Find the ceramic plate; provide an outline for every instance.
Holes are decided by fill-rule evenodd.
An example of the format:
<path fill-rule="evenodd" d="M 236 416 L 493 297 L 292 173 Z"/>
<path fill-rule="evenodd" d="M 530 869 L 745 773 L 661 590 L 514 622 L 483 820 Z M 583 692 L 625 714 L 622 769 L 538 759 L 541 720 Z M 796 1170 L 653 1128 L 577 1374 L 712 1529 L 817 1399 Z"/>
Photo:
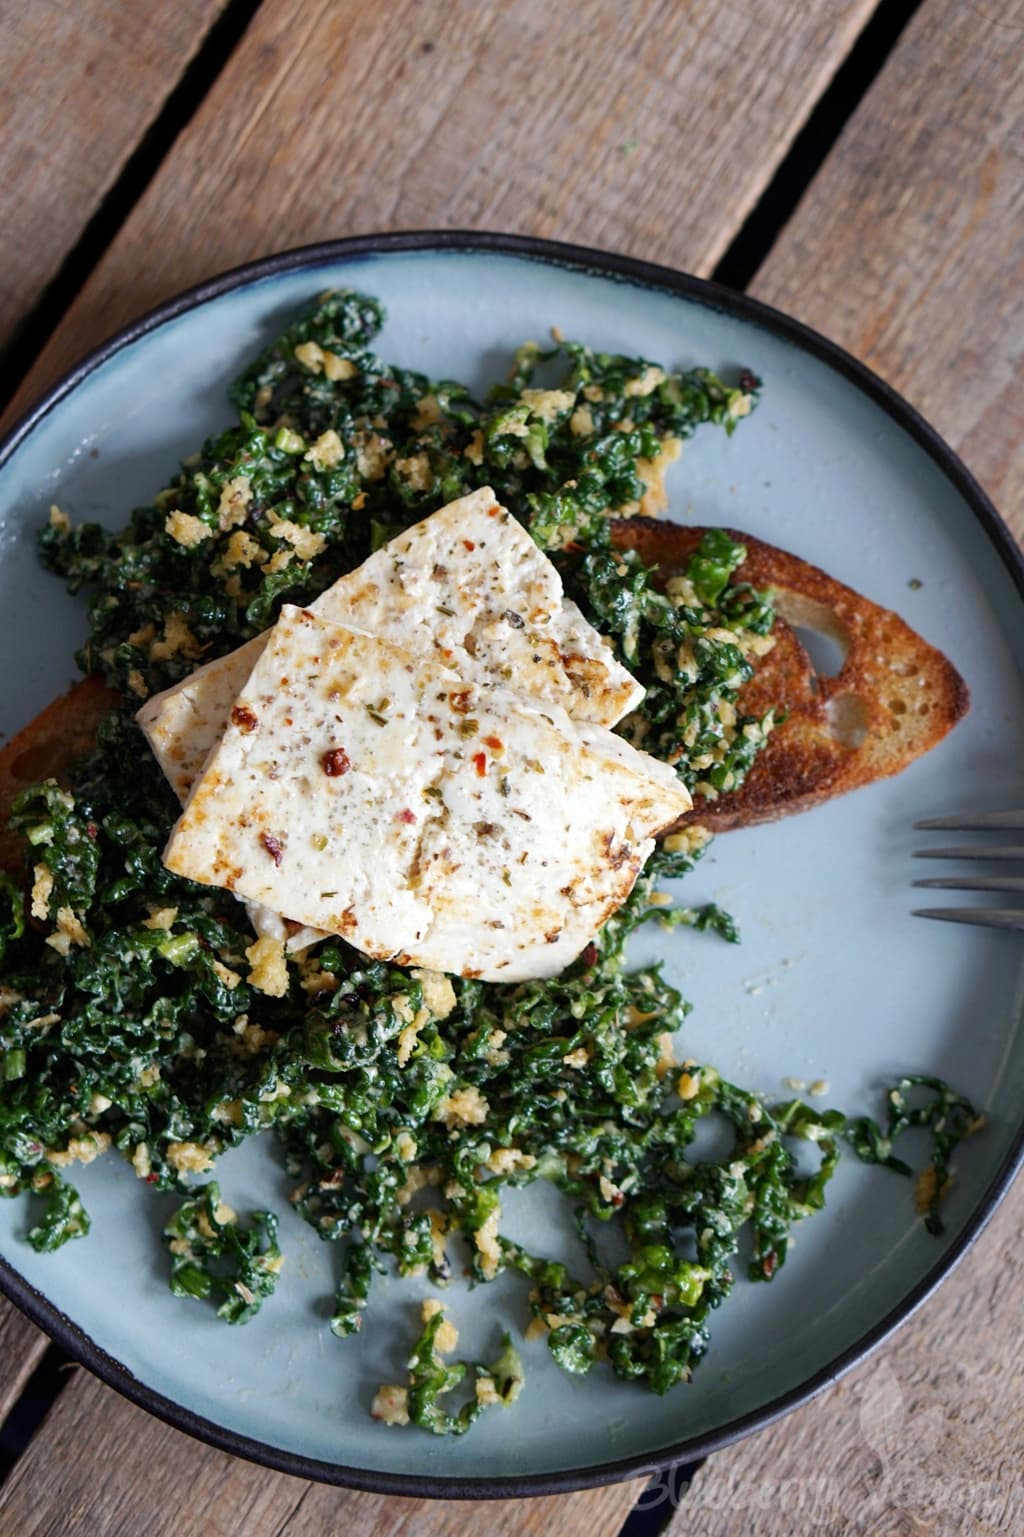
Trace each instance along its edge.
<path fill-rule="evenodd" d="M 771 1286 L 742 1284 L 715 1320 L 713 1347 L 692 1383 L 660 1399 L 596 1369 L 585 1381 L 562 1375 L 540 1341 L 524 1346 L 528 1385 L 514 1410 L 487 1414 L 465 1439 L 385 1429 L 366 1412 L 376 1384 L 400 1379 L 426 1281 L 381 1282 L 361 1336 L 339 1343 L 325 1328 L 336 1254 L 290 1211 L 270 1138 L 228 1154 L 218 1167 L 225 1196 L 237 1208 L 276 1208 L 289 1261 L 275 1299 L 247 1328 L 227 1329 L 209 1310 L 170 1297 L 158 1233 L 173 1198 L 156 1196 L 113 1158 L 75 1175 L 94 1223 L 91 1237 L 46 1257 L 30 1250 L 23 1204 L 0 1201 L 0 1285 L 67 1349 L 136 1401 L 212 1443 L 301 1475 L 402 1494 L 507 1496 L 598 1484 L 717 1447 L 807 1398 L 878 1343 L 962 1256 L 1005 1188 L 1021 1153 L 1024 1076 L 1021 946 L 1012 936 L 912 919 L 912 820 L 948 811 L 1023 803 L 1024 730 L 1022 568 L 1009 536 L 964 468 L 912 411 L 872 375 L 818 336 L 741 296 L 622 258 L 506 237 L 406 235 L 350 241 L 288 254 L 226 276 L 159 310 L 83 362 L 9 438 L 0 455 L 0 628 L 8 663 L 0 675 L 0 727 L 15 730 L 74 678 L 73 650 L 85 635 L 84 607 L 36 565 L 33 533 L 54 500 L 74 517 L 118 524 L 166 482 L 179 460 L 229 417 L 228 380 L 314 294 L 347 284 L 383 297 L 389 316 L 378 347 L 389 360 L 485 388 L 521 340 L 545 336 L 551 324 L 602 349 L 643 354 L 675 365 L 750 366 L 766 381 L 762 405 L 737 434 L 699 433 L 671 477 L 672 515 L 738 527 L 800 554 L 903 616 L 950 655 L 972 689 L 972 713 L 943 744 L 901 776 L 776 825 L 722 836 L 686 885 L 688 900 L 723 902 L 742 927 L 741 949 L 702 935 L 637 936 L 638 959 L 664 946 L 668 974 L 693 1002 L 684 1049 L 742 1083 L 782 1097 L 786 1078 L 829 1081 L 828 1103 L 878 1114 L 881 1087 L 907 1069 L 947 1076 L 987 1112 L 989 1129 L 962 1149 L 944 1237 L 933 1239 L 915 1218 L 910 1183 L 846 1159 L 823 1212 L 802 1226 L 788 1267 Z M 498 1315 L 523 1320 L 519 1283 L 510 1276 L 472 1292 L 457 1282 L 450 1297 L 467 1356 L 487 1357 Z M 525 1237 L 549 1222 L 542 1189 L 509 1202 L 507 1229 Z M 548 1253 L 564 1242 L 557 1229 L 543 1238 Z"/>

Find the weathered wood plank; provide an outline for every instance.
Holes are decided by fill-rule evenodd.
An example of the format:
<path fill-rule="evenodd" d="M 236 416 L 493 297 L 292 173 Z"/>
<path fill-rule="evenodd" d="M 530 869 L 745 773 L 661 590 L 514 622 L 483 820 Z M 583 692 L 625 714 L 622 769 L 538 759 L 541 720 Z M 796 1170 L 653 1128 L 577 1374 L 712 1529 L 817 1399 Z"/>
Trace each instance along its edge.
<path fill-rule="evenodd" d="M 927 0 L 757 276 L 754 292 L 815 325 L 862 357 L 923 410 L 985 483 L 1018 536 L 1024 538 L 1024 406 L 1017 378 L 1024 344 L 1024 180 L 1021 163 L 1024 92 L 1024 13 L 1021 8 Z M 851 1533 L 899 1533 L 923 1537 L 1019 1532 L 1024 1526 L 1019 1450 L 1024 1441 L 1024 1390 L 1011 1362 L 1024 1308 L 1024 1278 L 1015 1257 L 1024 1213 L 1024 1185 L 1018 1184 L 991 1226 L 957 1272 L 887 1348 L 816 1403 L 708 1462 L 671 1530 L 697 1529 L 711 1537 L 745 1537 L 752 1527 L 836 1537 Z"/>
<path fill-rule="evenodd" d="M 33 0 L 32 5 L 0 0 L 0 53 L 3 57 L 4 90 L 0 99 L 0 193 L 4 219 L 4 259 L 0 267 L 0 347 L 4 347 L 58 269 L 159 110 L 223 4 L 223 0 L 177 0 L 173 6 L 145 0 Z"/>
<path fill-rule="evenodd" d="M 1021 1486 L 1021 1447 L 1024 1443 L 1024 1395 L 1015 1364 L 1024 1296 L 1017 1256 L 1024 1215 L 1024 1185 L 1019 1183 L 973 1251 L 939 1292 L 887 1347 L 818 1400 L 758 1435 L 714 1456 L 697 1476 L 669 1530 L 677 1535 L 697 1530 L 704 1537 L 749 1537 L 751 1531 L 825 1537 L 894 1537 L 956 1537 L 1019 1533 L 1024 1527 L 1024 1491 Z"/>
<path fill-rule="evenodd" d="M 1024 536 L 1024 393 L 1019 382 L 1024 345 L 1024 7 L 1020 4 L 929 0 L 917 15 L 779 240 L 752 288 L 759 296 L 788 309 L 848 347 L 907 395 L 959 451 L 989 490 L 1019 536 Z"/>
<path fill-rule="evenodd" d="M 511 229 L 617 248 L 701 272 L 707 272 L 730 241 L 870 10 L 874 0 L 778 0 L 756 9 L 715 0 L 639 0 L 629 7 L 588 0 L 562 7 L 545 0 L 402 0 L 374 7 L 352 0 L 265 0 L 237 50 L 70 312 L 18 398 L 22 407 L 86 348 L 171 293 L 231 264 L 301 243 L 360 232 L 429 226 Z"/>
<path fill-rule="evenodd" d="M 0 1425 L 5 1418 L 46 1348 L 46 1339 L 20 1312 L 4 1299 L 0 1299 Z"/>
<path fill-rule="evenodd" d="M 183 1531 L 217 1537 L 316 1537 L 343 1532 L 349 1537 L 393 1537 L 413 1531 L 436 1537 L 457 1537 L 476 1526 L 495 1537 L 539 1537 L 548 1533 L 616 1534 L 643 1487 L 642 1482 L 556 1498 L 484 1504 L 386 1498 L 309 1484 L 286 1475 L 266 1472 L 195 1442 L 152 1419 L 81 1371 L 59 1399 L 45 1426 L 0 1492 L 0 1531 L 21 1537 L 110 1537 L 145 1531 L 148 1537 L 179 1537 Z"/>

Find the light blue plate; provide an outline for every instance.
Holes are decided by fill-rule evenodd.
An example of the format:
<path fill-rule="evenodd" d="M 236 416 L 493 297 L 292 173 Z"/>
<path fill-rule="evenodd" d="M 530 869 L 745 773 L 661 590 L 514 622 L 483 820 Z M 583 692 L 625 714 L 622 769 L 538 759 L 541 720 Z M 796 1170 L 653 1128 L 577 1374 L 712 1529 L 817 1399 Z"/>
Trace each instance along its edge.
<path fill-rule="evenodd" d="M 300 1474 L 399 1493 L 506 1495 L 597 1484 L 710 1448 L 760 1424 L 831 1380 L 902 1320 L 960 1255 L 991 1210 L 1021 1152 L 1024 1079 L 1020 943 L 1011 936 L 912 920 L 912 820 L 933 813 L 1024 804 L 1021 574 L 1008 536 L 962 467 L 907 407 L 849 358 L 782 317 L 710 286 L 625 260 L 499 237 L 394 236 L 296 252 L 218 281 L 155 314 L 80 365 L 0 450 L 0 612 L 6 662 L 0 673 L 0 726 L 12 732 L 74 679 L 73 651 L 85 634 L 84 606 L 37 566 L 33 534 L 54 500 L 74 517 L 117 525 L 167 481 L 179 460 L 230 416 L 225 387 L 238 369 L 318 291 L 347 284 L 383 297 L 389 313 L 379 350 L 398 363 L 486 387 L 524 338 L 543 338 L 552 324 L 596 346 L 681 365 L 750 366 L 766 381 L 762 406 L 736 434 L 700 433 L 671 477 L 672 514 L 738 527 L 798 553 L 900 614 L 955 661 L 973 694 L 971 715 L 940 747 L 899 777 L 780 824 L 723 836 L 686 886 L 688 901 L 719 900 L 739 919 L 742 949 L 697 934 L 637 937 L 637 958 L 665 946 L 668 972 L 695 1004 L 682 1047 L 739 1082 L 783 1097 L 786 1077 L 829 1080 L 829 1103 L 878 1114 L 880 1087 L 908 1069 L 947 1076 L 988 1112 L 988 1130 L 961 1149 L 944 1238 L 931 1238 L 915 1218 L 909 1182 L 845 1160 L 824 1213 L 802 1226 L 789 1265 L 772 1286 L 741 1284 L 716 1321 L 713 1349 L 692 1383 L 659 1399 L 598 1369 L 586 1381 L 564 1377 L 539 1341 L 524 1347 L 528 1384 L 514 1409 L 488 1413 L 466 1439 L 446 1441 L 372 1422 L 367 1409 L 377 1383 L 401 1379 L 426 1282 L 381 1282 L 361 1336 L 339 1343 L 325 1327 L 336 1256 L 287 1208 L 287 1181 L 268 1145 L 250 1145 L 224 1157 L 218 1173 L 233 1206 L 278 1209 L 288 1261 L 277 1297 L 248 1328 L 229 1330 L 208 1309 L 170 1297 L 158 1232 L 169 1205 L 112 1158 L 75 1176 L 94 1221 L 90 1239 L 40 1257 L 26 1243 L 24 1206 L 0 1201 L 0 1283 L 44 1327 L 115 1386 L 180 1426 L 230 1449 Z M 456 1282 L 449 1298 L 467 1356 L 487 1357 L 500 1321 L 524 1322 L 521 1287 L 510 1276 L 473 1292 Z M 509 1227 L 551 1253 L 567 1244 L 538 1189 L 509 1204 Z"/>

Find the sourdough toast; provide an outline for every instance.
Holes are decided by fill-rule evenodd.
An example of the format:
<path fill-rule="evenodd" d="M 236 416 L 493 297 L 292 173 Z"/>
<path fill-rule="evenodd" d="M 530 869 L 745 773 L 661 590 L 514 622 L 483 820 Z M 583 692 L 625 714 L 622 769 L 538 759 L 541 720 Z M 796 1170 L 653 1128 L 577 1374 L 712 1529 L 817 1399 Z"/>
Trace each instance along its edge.
<path fill-rule="evenodd" d="M 748 552 L 732 578 L 775 593 L 775 647 L 758 662 L 755 675 L 739 694 L 738 709 L 757 718 L 774 709 L 778 722 L 742 785 L 713 802 L 699 802 L 683 821 L 698 822 L 714 831 L 752 825 L 794 813 L 901 771 L 942 739 L 969 708 L 968 688 L 945 656 L 915 633 L 898 615 L 875 604 L 806 561 L 745 534 L 727 530 Z M 706 530 L 699 527 L 640 518 L 616 522 L 613 539 L 620 548 L 633 548 L 666 579 L 684 566 Z M 797 628 L 824 634 L 838 644 L 844 660 L 836 676 L 819 676 L 797 634 Z"/>
<path fill-rule="evenodd" d="M 775 643 L 739 696 L 742 713 L 760 718 L 773 709 L 779 720 L 742 786 L 712 802 L 700 801 L 683 822 L 699 822 L 715 832 L 777 819 L 896 773 L 939 742 L 968 710 L 968 690 L 951 663 L 892 612 L 881 608 L 804 560 L 732 529 L 728 531 L 748 552 L 735 578 L 776 594 Z M 98 723 L 118 699 L 97 677 L 89 677 L 52 703 L 0 751 L 0 868 L 19 870 L 22 840 L 5 826 L 18 791 L 49 776 L 63 781 L 74 761 L 92 745 Z M 620 548 L 633 548 L 667 578 L 682 567 L 701 539 L 704 528 L 640 518 L 616 522 L 613 537 Z M 818 676 L 794 626 L 830 635 L 845 653 L 842 667 L 835 677 Z"/>
<path fill-rule="evenodd" d="M 96 676 L 90 676 L 53 701 L 0 750 L 0 869 L 16 872 L 22 868 L 22 837 L 8 828 L 7 824 L 15 797 L 23 790 L 47 778 L 64 782 L 74 762 L 93 746 L 98 725 L 117 702 L 117 695 Z"/>

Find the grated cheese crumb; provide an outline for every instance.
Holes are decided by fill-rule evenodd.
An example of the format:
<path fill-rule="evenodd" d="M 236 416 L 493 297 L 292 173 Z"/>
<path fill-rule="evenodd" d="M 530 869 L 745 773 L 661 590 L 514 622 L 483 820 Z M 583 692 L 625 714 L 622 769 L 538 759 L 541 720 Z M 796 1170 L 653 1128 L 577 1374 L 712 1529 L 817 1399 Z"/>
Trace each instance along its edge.
<path fill-rule="evenodd" d="M 671 853 L 694 853 L 703 848 L 712 836 L 707 828 L 698 823 L 689 825 L 665 838 L 662 845 L 665 851 Z"/>
<path fill-rule="evenodd" d="M 429 427 L 442 424 L 444 419 L 440 404 L 435 394 L 427 394 L 418 401 L 414 412 L 410 420 L 412 428 L 417 432 L 425 432 Z"/>
<path fill-rule="evenodd" d="M 386 472 L 390 457 L 390 442 L 378 433 L 367 431 L 359 431 L 353 437 L 357 468 L 360 476 L 366 480 L 373 481 L 383 478 Z"/>
<path fill-rule="evenodd" d="M 408 1404 L 408 1389 L 394 1384 L 386 1384 L 379 1388 L 373 1398 L 370 1411 L 373 1418 L 377 1419 L 388 1425 L 398 1425 L 403 1426 L 409 1424 Z"/>
<path fill-rule="evenodd" d="M 448 1017 L 457 1005 L 457 997 L 449 977 L 442 973 L 425 969 L 414 969 L 411 974 L 421 985 L 424 1006 L 429 1009 L 434 1019 L 440 1021 Z"/>
<path fill-rule="evenodd" d="M 701 1085 L 700 1073 L 694 1074 L 684 1071 L 677 1080 L 676 1087 L 677 1093 L 681 1100 L 688 1101 L 694 1099 L 699 1093 Z"/>
<path fill-rule="evenodd" d="M 252 487 L 248 477 L 239 475 L 227 482 L 222 489 L 217 508 L 218 523 L 221 530 L 225 532 L 239 526 L 245 521 L 248 509 L 253 497 Z"/>
<path fill-rule="evenodd" d="M 186 548 L 193 548 L 213 536 L 213 531 L 200 517 L 174 509 L 165 520 L 165 532 L 178 543 Z"/>
<path fill-rule="evenodd" d="M 656 1074 L 659 1079 L 664 1078 L 671 1068 L 678 1065 L 674 1052 L 673 1040 L 670 1032 L 662 1032 L 657 1038 L 657 1043 L 659 1047 L 659 1057 L 655 1067 Z"/>
<path fill-rule="evenodd" d="M 428 455 L 423 453 L 395 459 L 395 471 L 410 488 L 417 491 L 429 491 L 433 485 L 433 474 Z"/>
<path fill-rule="evenodd" d="M 48 919 L 50 909 L 49 899 L 53 889 L 54 879 L 52 872 L 44 862 L 34 866 L 34 881 L 31 892 L 31 913 L 32 917 L 42 920 Z"/>
<path fill-rule="evenodd" d="M 80 921 L 69 907 L 60 907 L 57 913 L 57 931 L 46 939 L 46 943 L 64 957 L 68 954 L 72 944 L 85 948 L 89 948 L 90 942 L 88 935 Z"/>
<path fill-rule="evenodd" d="M 169 931 L 178 917 L 178 907 L 155 908 L 150 906 L 150 916 L 143 922 L 142 926 L 147 929 Z"/>
<path fill-rule="evenodd" d="M 450 1128 L 479 1124 L 486 1120 L 490 1109 L 488 1102 L 475 1085 L 453 1091 L 455 1092 L 443 1098 L 434 1110 L 433 1119 L 441 1121 Z"/>
<path fill-rule="evenodd" d="M 435 1348 L 439 1354 L 448 1354 L 456 1349 L 459 1337 L 457 1327 L 446 1319 L 439 1327 L 435 1340 Z M 444 1310 L 442 1304 L 437 1298 L 427 1298 L 422 1302 L 421 1315 L 424 1325 Z"/>
<path fill-rule="evenodd" d="M 283 940 L 266 937 L 257 940 L 244 951 L 250 967 L 248 980 L 251 985 L 269 996 L 284 997 L 288 990 L 288 973 Z"/>
<path fill-rule="evenodd" d="M 223 552 L 210 568 L 213 575 L 220 575 L 240 567 L 247 569 L 264 558 L 265 552 L 262 545 L 244 530 L 236 530 L 230 537 Z"/>
<path fill-rule="evenodd" d="M 535 1165 L 536 1159 L 534 1155 L 526 1153 L 517 1148 L 497 1148 L 492 1151 L 486 1161 L 486 1167 L 496 1174 L 502 1175 L 514 1172 L 519 1169 L 530 1169 Z"/>
<path fill-rule="evenodd" d="M 149 656 L 152 661 L 164 660 L 180 655 L 193 660 L 201 656 L 203 648 L 190 629 L 184 615 L 173 609 L 165 621 L 163 637 L 150 643 Z"/>
<path fill-rule="evenodd" d="M 359 372 L 357 365 L 350 360 L 346 359 L 327 349 L 322 350 L 322 363 L 324 375 L 332 382 L 338 382 L 350 379 L 358 376 Z"/>
<path fill-rule="evenodd" d="M 303 457 L 319 469 L 333 469 L 344 459 L 344 446 L 337 432 L 333 429 L 329 429 L 320 435 Z"/>
<path fill-rule="evenodd" d="M 665 371 L 654 365 L 648 365 L 641 375 L 628 381 L 625 386 L 624 393 L 626 397 L 645 397 L 651 394 L 666 378 Z"/>
<path fill-rule="evenodd" d="M 326 545 L 326 539 L 323 534 L 289 520 L 281 518 L 272 510 L 268 515 L 271 526 L 271 534 L 273 538 L 286 540 L 303 560 L 311 560 L 321 553 Z"/>
<path fill-rule="evenodd" d="M 219 961 L 215 959 L 212 963 L 212 968 L 219 979 L 229 990 L 234 990 L 241 981 L 240 975 Z"/>
<path fill-rule="evenodd" d="M 90 1132 L 83 1136 L 70 1138 L 64 1150 L 47 1150 L 45 1155 L 47 1162 L 62 1169 L 76 1162 L 86 1165 L 90 1164 L 110 1148 L 113 1139 L 107 1132 Z"/>
<path fill-rule="evenodd" d="M 481 1269 L 486 1279 L 492 1279 L 497 1273 L 501 1259 L 501 1249 L 497 1240 L 500 1217 L 500 1208 L 496 1207 L 488 1216 L 474 1234 L 475 1245 L 481 1256 Z"/>
<path fill-rule="evenodd" d="M 577 399 L 573 391 L 533 389 L 528 388 L 521 391 L 521 399 L 529 405 L 531 414 L 540 420 L 550 422 L 561 413 L 572 409 Z"/>
<path fill-rule="evenodd" d="M 206 1172 L 213 1166 L 214 1160 L 211 1152 L 205 1145 L 192 1141 L 169 1143 L 166 1152 L 167 1160 L 178 1173 L 183 1174 L 193 1172 Z"/>
<path fill-rule="evenodd" d="M 317 375 L 323 371 L 324 351 L 316 341 L 308 341 L 295 346 L 294 351 L 294 356 L 303 366 Z"/>
<path fill-rule="evenodd" d="M 49 526 L 64 533 L 71 531 L 72 525 L 69 516 L 53 503 L 49 510 Z"/>
<path fill-rule="evenodd" d="M 482 430 L 476 428 L 463 451 L 463 456 L 476 466 L 482 465 L 484 460 L 484 446 Z"/>

